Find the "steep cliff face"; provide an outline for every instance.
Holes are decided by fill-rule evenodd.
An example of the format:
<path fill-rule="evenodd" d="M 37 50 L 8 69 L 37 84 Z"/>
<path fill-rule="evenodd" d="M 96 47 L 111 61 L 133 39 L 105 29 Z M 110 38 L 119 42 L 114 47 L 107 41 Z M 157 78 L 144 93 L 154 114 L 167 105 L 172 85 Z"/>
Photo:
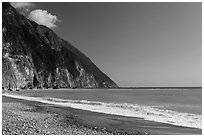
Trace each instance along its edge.
<path fill-rule="evenodd" d="M 2 70 L 2 87 L 5 89 L 15 90 L 19 89 L 36 88 L 98 88 L 117 87 L 117 85 L 96 66 L 90 59 L 69 43 L 58 37 L 53 31 L 46 27 L 38 24 L 25 18 L 24 16 L 19 14 L 9 3 L 2 3 Z"/>

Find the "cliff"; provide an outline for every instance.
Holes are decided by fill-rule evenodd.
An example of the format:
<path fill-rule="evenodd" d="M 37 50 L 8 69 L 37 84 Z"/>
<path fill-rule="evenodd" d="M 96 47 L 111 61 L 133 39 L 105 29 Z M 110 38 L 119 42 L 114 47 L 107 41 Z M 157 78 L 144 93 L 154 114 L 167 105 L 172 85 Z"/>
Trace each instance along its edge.
<path fill-rule="evenodd" d="M 113 88 L 118 87 L 115 83 L 96 66 L 87 56 L 82 53 L 68 42 L 64 40 L 59 37 L 50 29 L 46 27 L 29 20 L 25 17 L 17 12 L 9 3 L 2 3 L 2 89 L 13 90 L 23 89 L 44 88 Z"/>

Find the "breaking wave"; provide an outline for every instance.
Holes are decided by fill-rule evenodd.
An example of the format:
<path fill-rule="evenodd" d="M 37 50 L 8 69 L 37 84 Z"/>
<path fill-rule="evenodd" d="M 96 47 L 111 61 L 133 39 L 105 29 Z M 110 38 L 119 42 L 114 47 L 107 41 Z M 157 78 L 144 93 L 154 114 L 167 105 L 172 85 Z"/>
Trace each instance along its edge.
<path fill-rule="evenodd" d="M 202 115 L 179 112 L 171 110 L 163 109 L 162 106 L 147 106 L 135 104 L 123 103 L 108 103 L 95 101 L 79 100 L 71 100 L 54 98 L 50 98 L 42 97 L 44 98 L 34 97 L 28 97 L 16 95 L 4 94 L 3 95 L 10 97 L 34 101 L 56 105 L 71 107 L 76 109 L 87 110 L 89 111 L 102 113 L 130 117 L 135 117 L 142 118 L 145 120 L 166 123 L 179 126 L 189 127 L 194 128 L 198 128 L 202 129 Z"/>

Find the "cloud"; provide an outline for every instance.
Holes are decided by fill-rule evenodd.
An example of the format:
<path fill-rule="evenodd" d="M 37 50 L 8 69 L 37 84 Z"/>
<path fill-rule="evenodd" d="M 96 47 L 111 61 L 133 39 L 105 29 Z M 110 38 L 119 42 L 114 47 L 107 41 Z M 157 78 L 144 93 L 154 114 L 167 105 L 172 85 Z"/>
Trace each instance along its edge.
<path fill-rule="evenodd" d="M 50 28 L 56 27 L 56 23 L 61 21 L 56 17 L 58 16 L 54 15 L 53 15 L 47 12 L 46 10 L 37 9 L 32 11 L 31 11 L 27 18 L 36 22 L 41 25 L 44 25 Z"/>
<path fill-rule="evenodd" d="M 33 4 L 29 2 L 11 2 L 10 4 L 15 8 L 23 8 L 33 6 Z"/>
<path fill-rule="evenodd" d="M 31 11 L 31 8 L 34 8 L 34 4 L 30 2 L 11 2 L 10 4 L 19 11 L 19 13 L 23 15 L 29 19 L 34 21 L 41 25 L 44 25 L 50 28 L 56 27 L 56 23 L 61 21 L 56 17 L 58 16 L 54 15 L 53 15 L 49 13 L 45 10 L 38 9 Z"/>

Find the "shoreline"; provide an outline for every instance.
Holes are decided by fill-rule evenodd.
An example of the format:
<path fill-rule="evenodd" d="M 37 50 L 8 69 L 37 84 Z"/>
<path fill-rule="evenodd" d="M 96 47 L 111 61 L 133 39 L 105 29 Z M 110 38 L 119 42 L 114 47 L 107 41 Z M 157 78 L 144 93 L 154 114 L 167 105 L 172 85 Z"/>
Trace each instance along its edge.
<path fill-rule="evenodd" d="M 98 134 L 149 134 L 171 134 L 169 135 L 178 134 L 202 134 L 202 129 L 189 128 L 185 127 L 176 126 L 168 124 L 161 123 L 144 120 L 140 118 L 133 118 L 120 116 L 105 114 L 83 110 L 76 109 L 54 105 L 47 104 L 33 101 L 29 101 L 20 99 L 16 99 L 3 96 L 2 97 L 2 106 L 6 103 L 12 104 L 19 103 L 43 110 L 47 110 L 45 111 L 45 115 L 51 113 L 53 113 L 65 118 L 74 120 L 77 125 L 81 128 L 84 128 L 90 131 L 90 135 L 91 133 Z M 66 134 L 66 132 L 64 133 L 59 133 L 62 134 Z M 81 131 L 79 134 L 83 134 Z M 3 114 L 5 113 L 3 109 Z M 4 126 L 6 124 L 3 124 L 3 128 Z M 31 113 L 31 115 L 35 115 L 33 114 Z M 3 119 L 4 121 L 4 117 L 3 115 Z M 69 116 L 74 116 L 74 119 L 73 117 Z M 65 124 L 69 124 L 71 123 L 67 123 Z"/>
<path fill-rule="evenodd" d="M 48 104 L 56 106 L 70 107 L 76 109 L 89 111 L 93 112 L 106 114 L 111 115 L 115 115 L 124 117 L 139 118 L 150 121 L 164 123 L 182 127 L 197 128 L 202 129 L 202 115 L 191 113 L 184 113 L 171 110 L 161 108 L 157 106 L 150 107 L 148 106 L 144 106 L 135 104 L 126 104 L 128 103 L 123 104 L 98 102 L 98 101 L 77 100 L 72 100 L 60 99 L 64 97 L 63 96 L 56 98 L 53 96 L 52 98 L 50 95 L 46 95 L 46 93 L 44 94 L 40 94 L 40 96 L 37 94 L 31 95 L 23 94 L 16 95 L 18 94 L 1 94 L 8 97 L 9 97 L 31 101 L 39 102 Z M 63 92 L 62 95 L 64 95 Z"/>
<path fill-rule="evenodd" d="M 104 127 L 94 125 L 85 123 L 80 117 L 75 114 L 73 110 L 69 108 L 67 109 L 59 108 L 55 106 L 38 102 L 12 98 L 3 96 L 2 99 L 2 134 L 5 135 L 140 135 L 148 133 L 137 132 L 125 131 L 123 130 L 111 129 Z"/>

